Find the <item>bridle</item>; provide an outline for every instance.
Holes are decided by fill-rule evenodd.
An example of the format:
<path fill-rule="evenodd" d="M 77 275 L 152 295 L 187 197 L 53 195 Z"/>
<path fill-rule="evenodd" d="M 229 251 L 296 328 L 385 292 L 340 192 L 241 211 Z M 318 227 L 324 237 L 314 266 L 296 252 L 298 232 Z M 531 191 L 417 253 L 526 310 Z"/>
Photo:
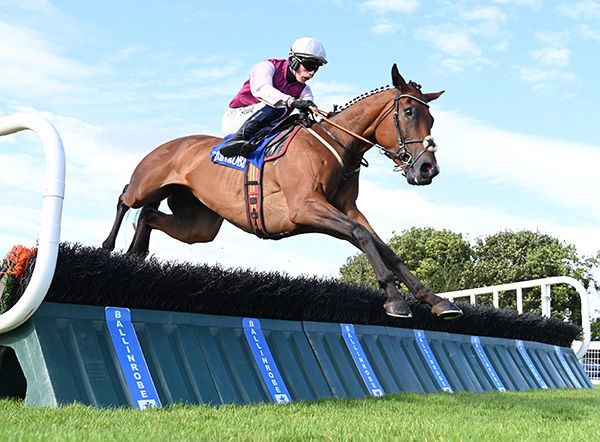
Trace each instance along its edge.
<path fill-rule="evenodd" d="M 398 160 L 402 165 L 395 164 L 394 171 L 401 171 L 404 175 L 407 170 L 413 167 L 415 163 L 421 156 L 427 152 L 434 152 L 438 149 L 432 136 L 428 134 L 424 139 L 407 140 L 403 137 L 399 120 L 399 102 L 401 98 L 410 98 L 424 105 L 429 108 L 428 103 L 421 99 L 409 94 L 402 94 L 398 91 L 396 91 L 394 102 L 380 115 L 374 128 L 374 132 L 388 114 L 393 110 L 394 112 L 393 117 L 397 138 L 398 148 L 395 152 L 369 140 L 338 124 L 327 118 L 328 113 L 315 108 L 311 109 L 315 115 L 350 135 L 378 149 L 381 153 L 394 161 Z M 422 144 L 423 148 L 414 159 L 412 155 L 406 147 L 411 144 Z M 342 144 L 328 132 L 338 144 Z"/>
<path fill-rule="evenodd" d="M 380 116 L 375 126 L 374 131 L 393 108 L 394 111 L 393 117 L 397 138 L 398 148 L 395 153 L 376 143 L 370 143 L 379 149 L 380 153 L 393 160 L 398 160 L 408 169 L 412 168 L 417 160 L 426 152 L 434 152 L 438 149 L 432 136 L 428 135 L 423 139 L 405 140 L 402 134 L 399 121 L 399 104 L 400 98 L 410 98 L 420 103 L 429 108 L 428 103 L 421 99 L 409 94 L 402 94 L 396 90 L 394 101 L 390 107 Z M 405 147 L 410 144 L 422 144 L 423 148 L 414 160 L 412 155 Z M 393 171 L 403 171 L 401 166 L 397 165 Z"/>

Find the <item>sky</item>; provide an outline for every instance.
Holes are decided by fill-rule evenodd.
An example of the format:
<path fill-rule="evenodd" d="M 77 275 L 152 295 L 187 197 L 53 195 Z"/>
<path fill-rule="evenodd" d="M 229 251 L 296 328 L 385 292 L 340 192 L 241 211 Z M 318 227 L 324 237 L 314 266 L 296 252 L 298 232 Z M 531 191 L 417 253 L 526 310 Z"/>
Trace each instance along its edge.
<path fill-rule="evenodd" d="M 391 83 L 391 67 L 395 62 L 404 78 L 422 84 L 424 92 L 446 91 L 431 107 L 441 173 L 429 187 L 410 186 L 389 160 L 373 150 L 365 155 L 371 166 L 362 170 L 358 205 L 383 240 L 412 227 L 432 227 L 461 233 L 469 240 L 507 230 L 538 230 L 575 245 L 582 255 L 595 255 L 600 249 L 598 102 L 600 98 L 600 1 L 491 0 L 475 1 L 369 0 L 365 1 L 317 0 L 310 2 L 263 1 L 157 2 L 129 0 L 93 2 L 26 0 L 14 1 L 0 0 L 0 116 L 23 112 L 38 112 L 58 129 L 65 147 L 67 170 L 61 240 L 99 247 L 111 228 L 118 196 L 137 163 L 151 150 L 168 140 L 190 134 L 220 134 L 222 114 L 255 63 L 268 58 L 284 58 L 296 37 L 313 36 L 325 45 L 329 62 L 310 82 L 319 108 L 330 110 L 365 92 Z M 154 231 L 149 250 L 159 258 L 335 278 L 341 266 L 359 251 L 347 243 L 321 235 L 305 235 L 279 241 L 260 240 L 225 223 L 217 239 L 209 244 L 187 245 Z M 34 245 L 39 231 L 44 172 L 44 153 L 38 138 L 28 131 L 0 138 L 0 177 L 2 224 L 0 231 L 1 257 L 15 244 Z M 117 249 L 126 249 L 132 237 L 135 215 L 130 215 L 117 242 Z"/>

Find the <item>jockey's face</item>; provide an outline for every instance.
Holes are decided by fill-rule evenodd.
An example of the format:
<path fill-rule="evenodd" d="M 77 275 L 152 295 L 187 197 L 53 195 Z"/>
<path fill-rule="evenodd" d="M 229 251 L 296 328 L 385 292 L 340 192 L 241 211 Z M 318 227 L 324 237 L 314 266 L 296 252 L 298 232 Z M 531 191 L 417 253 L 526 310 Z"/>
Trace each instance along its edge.
<path fill-rule="evenodd" d="M 308 70 L 301 62 L 295 72 L 296 80 L 301 83 L 304 84 L 314 76 L 318 68 L 312 70 Z"/>

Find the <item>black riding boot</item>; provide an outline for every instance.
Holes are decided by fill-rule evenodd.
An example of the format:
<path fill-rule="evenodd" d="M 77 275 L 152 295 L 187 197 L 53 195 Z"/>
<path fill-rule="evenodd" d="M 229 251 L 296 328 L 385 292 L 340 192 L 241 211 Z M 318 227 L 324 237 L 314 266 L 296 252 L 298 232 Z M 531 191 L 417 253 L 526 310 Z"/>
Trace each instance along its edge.
<path fill-rule="evenodd" d="M 249 118 L 231 138 L 224 143 L 220 150 L 221 154 L 226 157 L 231 157 L 239 155 L 247 156 L 255 147 L 249 140 L 263 127 L 264 123 L 255 119 L 254 115 Z"/>
<path fill-rule="evenodd" d="M 231 157 L 239 155 L 246 157 L 257 147 L 252 141 L 252 138 L 263 128 L 280 117 L 285 113 L 285 108 L 273 108 L 269 106 L 265 106 L 256 112 L 249 118 L 244 123 L 236 133 L 231 138 L 226 141 L 219 151 L 224 157 Z"/>

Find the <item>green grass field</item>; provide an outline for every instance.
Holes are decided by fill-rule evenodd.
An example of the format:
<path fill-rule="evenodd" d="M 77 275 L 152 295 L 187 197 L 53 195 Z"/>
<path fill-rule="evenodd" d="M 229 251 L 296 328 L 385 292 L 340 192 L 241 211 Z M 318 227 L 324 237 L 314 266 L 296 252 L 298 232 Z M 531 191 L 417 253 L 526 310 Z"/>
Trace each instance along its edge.
<path fill-rule="evenodd" d="M 151 440 L 377 440 L 428 441 L 465 440 L 522 441 L 600 441 L 600 387 L 590 390 L 551 390 L 522 393 L 399 394 L 376 399 L 336 400 L 280 405 L 259 404 L 238 406 L 232 405 L 217 407 L 183 405 L 141 412 L 130 409 L 98 409 L 77 404 L 56 409 L 25 407 L 22 401 L 0 399 L 0 440 L 100 440 L 104 441 Z"/>

